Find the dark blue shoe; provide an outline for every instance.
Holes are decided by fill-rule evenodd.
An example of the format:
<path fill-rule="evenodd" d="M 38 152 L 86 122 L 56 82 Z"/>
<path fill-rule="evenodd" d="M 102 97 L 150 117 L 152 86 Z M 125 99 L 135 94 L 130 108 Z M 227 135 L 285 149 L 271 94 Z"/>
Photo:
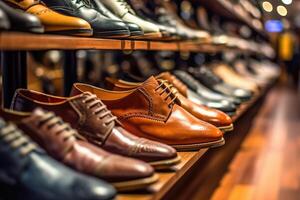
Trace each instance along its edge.
<path fill-rule="evenodd" d="M 12 124 L 6 123 L 0 118 L 0 184 L 14 192 L 13 197 L 8 197 L 8 199 L 31 200 L 106 200 L 114 198 L 116 191 L 112 186 L 100 180 L 84 175 L 72 170 L 49 157 L 45 152 L 34 143 L 18 129 Z M 7 194 L 1 194 L 3 191 L 1 187 L 0 192 L 0 197 Z"/>

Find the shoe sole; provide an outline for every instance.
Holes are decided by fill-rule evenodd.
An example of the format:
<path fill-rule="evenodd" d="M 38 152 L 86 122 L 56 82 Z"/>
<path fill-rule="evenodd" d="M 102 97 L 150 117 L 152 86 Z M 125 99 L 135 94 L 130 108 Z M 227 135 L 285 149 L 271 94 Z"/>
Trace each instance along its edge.
<path fill-rule="evenodd" d="M 156 32 L 154 33 L 146 33 L 140 36 L 134 36 L 130 38 L 134 39 L 138 39 L 140 40 L 147 39 L 161 39 L 162 37 L 161 33 L 157 32 L 159 33 Z"/>
<path fill-rule="evenodd" d="M 111 183 L 117 190 L 121 192 L 121 191 L 125 192 L 129 191 L 142 189 L 146 188 L 154 183 L 158 181 L 158 175 L 154 174 L 153 176 L 146 178 L 138 179 L 129 181 L 119 182 Z"/>
<path fill-rule="evenodd" d="M 170 145 L 173 147 L 178 151 L 194 151 L 204 148 L 214 148 L 222 146 L 225 144 L 225 140 L 222 136 L 222 138 L 216 141 L 203 143 L 195 144 L 179 145 Z"/>
<path fill-rule="evenodd" d="M 232 124 L 228 126 L 216 127 L 218 128 L 223 132 L 228 132 L 233 130 L 234 128 L 233 124 Z"/>
<path fill-rule="evenodd" d="M 93 34 L 93 30 L 89 29 L 73 29 L 71 30 L 52 31 L 46 31 L 46 33 L 56 34 L 67 35 L 82 36 L 92 36 Z"/>
<path fill-rule="evenodd" d="M 100 32 L 95 32 L 94 30 L 93 36 L 96 37 L 111 38 L 126 38 L 130 36 L 130 32 L 127 30 L 118 30 L 114 31 L 110 31 Z"/>
<path fill-rule="evenodd" d="M 168 169 L 181 162 L 181 160 L 180 156 L 177 156 L 176 158 L 159 161 L 149 162 L 147 163 L 149 164 L 157 170 Z"/>

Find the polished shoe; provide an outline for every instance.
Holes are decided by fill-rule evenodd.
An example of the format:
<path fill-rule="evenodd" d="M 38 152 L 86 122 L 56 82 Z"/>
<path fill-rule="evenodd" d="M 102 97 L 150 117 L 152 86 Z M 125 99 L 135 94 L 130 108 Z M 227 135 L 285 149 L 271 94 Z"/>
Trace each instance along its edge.
<path fill-rule="evenodd" d="M 116 21 L 120 21 L 124 22 L 127 26 L 130 32 L 130 36 L 132 37 L 145 35 L 143 31 L 137 24 L 129 22 L 122 21 L 121 18 L 120 18 L 115 15 L 102 4 L 101 0 L 91 0 L 91 2 L 93 5 L 95 10 L 96 10 L 108 18 Z"/>
<path fill-rule="evenodd" d="M 10 28 L 10 23 L 8 18 L 4 11 L 0 8 L 0 30 L 6 30 Z"/>
<path fill-rule="evenodd" d="M 184 71 L 180 70 L 174 70 L 174 75 L 187 85 L 191 91 L 188 92 L 188 97 L 189 99 L 191 95 L 191 100 L 193 100 L 197 97 L 203 104 L 213 108 L 220 109 L 225 112 L 235 112 L 236 110 L 236 105 L 231 101 L 229 101 L 225 99 L 219 98 L 219 96 L 211 93 L 207 88 L 202 85 L 193 77 L 188 73 Z M 210 103 L 210 105 L 207 104 Z"/>
<path fill-rule="evenodd" d="M 16 91 L 14 100 L 12 103 L 12 109 L 20 111 L 31 111 L 37 107 L 41 107 L 47 110 L 55 112 L 59 116 L 65 121 L 71 124 L 73 128 L 78 130 L 78 132 L 90 142 L 107 151 L 125 156 L 139 159 L 147 162 L 157 169 L 168 168 L 176 164 L 180 161 L 175 149 L 167 145 L 135 136 L 122 128 L 120 122 L 111 113 L 101 101 L 93 94 L 86 92 L 76 96 L 67 98 L 48 95 L 30 90 L 20 89 Z"/>
<path fill-rule="evenodd" d="M 40 21 L 36 16 L 26 13 L 22 12 L 12 8 L 4 3 L 5 2 L 0 1 L 0 9 L 4 11 L 6 14 L 10 22 L 11 26 L 10 30 L 19 31 L 31 32 L 36 33 L 42 33 L 44 32 L 44 28 Z"/>
<path fill-rule="evenodd" d="M 44 3 L 53 10 L 66 15 L 77 17 L 81 18 L 87 21 L 91 26 L 93 30 L 93 36 L 96 37 L 121 38 L 130 36 L 129 30 L 126 24 L 120 21 L 116 21 L 108 18 L 93 8 L 89 1 L 83 0 L 43 0 Z"/>
<path fill-rule="evenodd" d="M 29 135 L 54 158 L 75 169 L 83 173 L 108 181 L 118 189 L 122 191 L 143 188 L 155 182 L 157 179 L 151 166 L 141 161 L 116 155 L 109 153 L 87 142 L 79 133 L 64 122 L 52 112 L 43 111 L 42 109 L 37 109 L 30 113 L 25 113 L 1 110 L 0 114 L 7 120 L 12 121 L 21 129 Z"/>
<path fill-rule="evenodd" d="M 193 77 L 195 81 L 195 85 L 197 85 L 197 90 L 194 90 L 198 93 L 209 100 L 216 101 L 220 101 L 225 100 L 236 105 L 239 105 L 243 102 L 238 98 L 237 98 L 230 96 L 224 95 L 221 93 L 216 92 L 212 90 L 208 87 L 203 84 L 198 80 L 203 76 L 201 75 L 203 74 L 199 73 L 199 69 L 193 68 L 188 68 L 188 73 Z M 185 71 L 184 73 L 186 73 Z"/>
<path fill-rule="evenodd" d="M 254 93 L 256 93 L 260 90 L 259 89 L 258 85 L 254 82 L 247 79 L 238 74 L 229 66 L 225 64 L 214 64 L 212 67 L 212 71 L 226 83 L 235 87 L 239 87 L 243 89 L 249 90 Z"/>
<path fill-rule="evenodd" d="M 73 85 L 72 94 L 76 94 L 84 92 L 90 92 L 96 94 L 118 118 L 121 122 L 125 129 L 138 136 L 154 140 L 171 145 L 178 150 L 197 150 L 201 148 L 216 147 L 223 145 L 224 143 L 223 133 L 219 129 L 212 125 L 196 118 L 180 106 L 180 102 L 178 98 L 164 81 L 157 80 L 153 77 L 151 77 L 137 88 L 129 91 L 110 91 L 84 84 L 77 83 Z"/>
<path fill-rule="evenodd" d="M 71 35 L 86 36 L 92 36 L 92 31 L 91 27 L 88 22 L 82 19 L 68 16 L 60 14 L 48 8 L 45 4 L 38 0 L 5 0 L 8 4 L 18 9 L 20 9 L 27 13 L 34 15 L 39 18 L 44 27 L 45 32 L 52 33 Z"/>
<path fill-rule="evenodd" d="M 225 95 L 231 96 L 235 98 L 237 98 L 244 102 L 250 100 L 252 96 L 252 95 L 251 91 L 232 86 L 225 83 L 222 79 L 217 76 L 206 66 L 202 66 L 194 73 L 197 73 L 197 80 L 210 89 L 217 92 L 221 93 Z"/>
<path fill-rule="evenodd" d="M 179 92 L 178 91 L 176 87 L 174 87 L 171 81 L 174 80 L 178 83 L 181 81 L 177 80 L 176 81 L 176 77 L 174 77 L 168 72 L 164 72 L 155 77 L 157 78 L 155 79 L 159 79 L 168 81 L 169 83 L 166 82 L 175 95 L 176 94 L 180 102 L 180 106 L 193 115 L 199 119 L 214 125 L 222 131 L 224 132 L 231 131 L 233 130 L 233 126 L 232 121 L 230 117 L 224 113 L 218 110 L 212 109 L 202 105 L 197 104 L 191 101 L 184 96 Z M 111 78 L 106 78 L 106 81 L 112 86 L 108 89 L 111 89 L 117 91 L 122 91 L 131 90 L 137 88 L 142 85 L 142 83 L 126 82 L 128 81 L 119 80 Z"/>
<path fill-rule="evenodd" d="M 140 37 L 138 38 L 145 39 L 158 39 L 162 37 L 162 35 L 158 26 L 139 17 L 125 0 L 101 0 L 101 1 L 107 8 L 124 21 L 134 23 L 138 25 L 143 30 L 144 34 L 144 35 Z"/>
<path fill-rule="evenodd" d="M 1 185 L 5 185 L 12 195 L 10 199 L 25 200 L 64 200 L 68 199 L 77 200 L 106 200 L 113 199 L 116 193 L 115 189 L 108 184 L 98 179 L 84 175 L 74 171 L 51 158 L 40 148 L 27 137 L 24 133 L 11 123 L 7 124 L 0 118 L 0 181 Z"/>

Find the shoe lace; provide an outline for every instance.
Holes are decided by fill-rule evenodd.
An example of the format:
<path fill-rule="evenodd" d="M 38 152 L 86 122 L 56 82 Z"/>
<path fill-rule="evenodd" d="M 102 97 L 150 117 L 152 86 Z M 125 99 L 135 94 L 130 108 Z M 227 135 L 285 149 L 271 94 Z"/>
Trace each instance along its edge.
<path fill-rule="evenodd" d="M 84 92 L 83 95 L 84 99 L 82 102 L 86 104 L 88 109 L 92 109 L 93 114 L 98 116 L 99 119 L 104 121 L 102 122 L 107 126 L 111 123 L 117 121 L 117 117 L 112 114 L 110 110 L 107 109 L 106 104 L 105 106 L 102 102 L 96 95 L 89 92 Z"/>
<path fill-rule="evenodd" d="M 70 139 L 75 137 L 80 139 L 84 139 L 78 133 L 78 132 L 71 128 L 71 126 L 67 123 L 64 122 L 61 118 L 56 116 L 53 112 L 48 112 L 41 116 L 41 117 L 38 122 L 38 127 L 43 127 L 41 126 L 47 127 L 47 128 L 51 133 L 52 131 L 57 135 L 63 134 L 63 139 L 64 141 L 68 141 Z"/>
<path fill-rule="evenodd" d="M 127 2 L 123 0 L 116 0 L 116 2 L 117 2 L 127 11 L 132 14 L 135 14 L 135 12 Z"/>
<path fill-rule="evenodd" d="M 5 127 L 1 128 L 0 135 L 0 139 L 1 139 L 7 143 L 14 149 L 19 149 L 20 153 L 22 156 L 26 156 L 37 148 L 36 144 L 32 143 L 25 135 L 24 136 L 20 130 L 18 130 L 16 126 L 12 124 L 7 124 Z"/>
<path fill-rule="evenodd" d="M 171 101 L 169 101 L 168 106 L 171 107 L 171 105 L 175 104 L 176 101 L 178 101 L 178 95 L 177 97 L 178 92 L 176 88 L 166 80 L 164 80 L 160 79 L 159 81 L 158 79 L 159 84 L 155 89 L 156 93 L 159 89 L 162 89 L 159 94 L 161 97 L 165 92 L 166 96 L 164 99 L 164 101 L 167 101 L 170 97 Z"/>

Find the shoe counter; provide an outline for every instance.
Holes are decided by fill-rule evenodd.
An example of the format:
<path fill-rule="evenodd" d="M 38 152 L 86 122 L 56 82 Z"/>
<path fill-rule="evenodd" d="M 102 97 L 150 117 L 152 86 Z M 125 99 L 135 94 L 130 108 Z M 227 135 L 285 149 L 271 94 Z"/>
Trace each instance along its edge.
<path fill-rule="evenodd" d="M 143 0 L 5 0 L 0 2 L 0 39 L 3 107 L 0 111 L 0 175 L 1 199 L 52 200 L 115 199 L 125 200 L 146 199 L 189 199 L 195 191 L 207 200 L 226 170 L 230 161 L 250 127 L 261 102 L 280 74 L 279 67 L 273 61 L 274 51 L 262 26 L 262 17 L 257 6 L 249 1 L 209 0 L 194 1 L 180 0 L 157 1 Z M 53 91 L 52 74 L 45 72 L 40 91 L 30 89 L 32 57 L 44 63 L 45 53 L 50 50 L 54 50 L 63 57 L 58 75 L 63 84 L 58 84 L 63 94 Z M 105 72 L 99 62 L 88 62 L 88 57 L 95 56 L 113 60 Z M 97 69 L 83 75 L 92 66 Z M 43 70 L 43 65 L 35 74 L 41 74 Z M 95 75 L 99 68 L 102 76 Z"/>

